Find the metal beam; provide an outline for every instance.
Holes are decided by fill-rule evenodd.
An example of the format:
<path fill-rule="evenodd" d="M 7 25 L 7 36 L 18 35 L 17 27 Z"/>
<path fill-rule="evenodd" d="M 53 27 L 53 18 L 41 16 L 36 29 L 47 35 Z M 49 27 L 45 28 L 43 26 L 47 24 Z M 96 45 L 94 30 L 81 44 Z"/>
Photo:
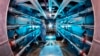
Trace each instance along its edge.
<path fill-rule="evenodd" d="M 63 9 L 68 5 L 71 0 L 63 0 L 63 1 L 59 7 L 54 17 L 54 19 L 57 17 L 60 12 L 62 12 Z"/>
<path fill-rule="evenodd" d="M 89 29 L 94 29 L 94 25 L 80 25 L 78 26 L 82 26 Z"/>
<path fill-rule="evenodd" d="M 93 11 L 92 7 L 88 7 L 90 8 L 87 8 L 84 10 L 80 12 L 67 17 L 69 19 L 68 22 L 69 24 L 70 22 L 70 20 L 83 14 L 89 13 Z M 86 16 L 85 14 L 84 18 Z"/>
<path fill-rule="evenodd" d="M 52 10 L 52 0 L 48 0 L 49 6 L 49 12 L 53 11 Z"/>
<path fill-rule="evenodd" d="M 37 10 L 36 7 L 29 4 L 23 3 L 17 5 L 21 5 L 29 8 L 31 8 L 35 10 Z"/>
<path fill-rule="evenodd" d="M 40 34 L 41 33 L 37 33 L 35 37 L 24 47 L 14 56 L 20 56 L 26 49 L 26 47 L 27 49 L 34 40 L 35 42 L 35 38 L 36 40 L 37 38 Z"/>
<path fill-rule="evenodd" d="M 27 16 L 33 19 L 29 19 L 26 21 L 30 21 L 33 20 L 34 22 L 40 21 L 41 23 L 41 20 L 37 18 L 32 16 L 19 11 L 14 8 L 10 7 L 8 11 L 12 13 L 20 14 L 22 16 Z M 41 24 L 39 22 L 37 23 Z"/>
<path fill-rule="evenodd" d="M 7 30 L 13 30 L 19 28 L 17 27 L 25 26 L 29 26 L 31 29 L 31 27 L 35 28 L 39 27 L 39 25 L 31 24 L 33 25 L 29 24 L 16 24 L 12 25 L 7 25 Z"/>
<path fill-rule="evenodd" d="M 17 4 L 18 3 L 22 3 L 30 1 L 28 0 L 15 0 Z"/>
<path fill-rule="evenodd" d="M 83 38 L 70 32 L 69 31 L 65 30 L 66 31 L 69 33 L 70 33 L 70 35 L 75 37 L 81 41 L 84 42 L 89 45 L 92 45 L 92 42 L 89 41 L 83 37 Z M 63 28 L 62 27 L 62 29 L 63 29 Z"/>
<path fill-rule="evenodd" d="M 39 29 L 35 29 L 37 30 L 33 30 L 33 31 L 29 33 L 24 36 L 20 37 L 17 39 L 13 41 L 11 41 L 11 44 L 15 45 L 19 43 L 24 39 L 30 35 L 33 34 L 33 38 L 35 35 L 37 36 L 39 34 L 36 35 L 36 31 L 39 31 Z M 35 33 L 35 34 L 34 35 L 34 33 Z"/>
<path fill-rule="evenodd" d="M 58 3 L 54 0 L 52 0 L 53 3 L 58 7 L 59 7 Z"/>
<path fill-rule="evenodd" d="M 84 2 L 81 2 L 74 6 L 70 9 L 66 12 L 69 13 L 78 8 L 85 4 L 85 0 Z"/>
<path fill-rule="evenodd" d="M 31 2 L 33 6 L 35 6 L 38 11 L 43 15 L 46 20 L 47 18 L 47 16 L 44 11 L 41 7 L 38 1 L 39 0 L 30 0 L 30 2 Z"/>
<path fill-rule="evenodd" d="M 9 30 L 18 28 L 19 27 L 21 26 L 19 25 L 7 25 L 7 29 Z"/>
<path fill-rule="evenodd" d="M 72 0 L 72 1 L 76 2 L 80 3 L 78 2 L 83 2 L 87 0 Z"/>
<path fill-rule="evenodd" d="M 74 18 L 80 16 L 82 14 L 89 13 L 93 11 L 92 7 L 88 7 L 90 8 L 86 8 L 86 9 L 82 11 L 77 13 L 70 16 L 66 16 L 65 18 L 61 18 L 66 20 L 67 17 L 68 21 L 69 21 Z"/>
<path fill-rule="evenodd" d="M 9 7 L 8 11 L 12 13 L 19 14 L 21 14 L 22 16 L 23 13 L 19 11 L 18 12 L 15 8 Z"/>
<path fill-rule="evenodd" d="M 78 51 L 78 53 L 84 56 L 87 56 L 86 53 L 82 52 L 84 51 L 82 50 L 78 47 L 72 42 L 64 35 L 63 36 L 62 32 L 59 32 L 61 31 L 57 29 L 57 30 L 63 37 L 65 39 Z"/>
<path fill-rule="evenodd" d="M 90 25 L 82 24 L 76 24 L 72 23 L 68 23 L 61 26 L 65 27 L 69 25 L 75 25 L 87 28 L 88 29 L 94 29 L 94 25 Z"/>

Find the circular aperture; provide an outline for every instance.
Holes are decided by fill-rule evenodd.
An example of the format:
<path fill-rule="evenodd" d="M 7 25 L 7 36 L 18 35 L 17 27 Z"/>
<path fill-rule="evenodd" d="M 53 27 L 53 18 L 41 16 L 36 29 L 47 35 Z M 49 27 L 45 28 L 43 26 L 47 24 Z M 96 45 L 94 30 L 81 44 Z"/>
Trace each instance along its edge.
<path fill-rule="evenodd" d="M 89 50 L 91 46 L 93 37 L 94 29 L 94 18 L 93 11 L 92 7 L 91 0 L 11 0 L 9 6 L 7 18 L 7 29 L 9 41 L 11 48 L 14 54 L 14 55 L 23 56 L 83 56 L 88 55 Z"/>

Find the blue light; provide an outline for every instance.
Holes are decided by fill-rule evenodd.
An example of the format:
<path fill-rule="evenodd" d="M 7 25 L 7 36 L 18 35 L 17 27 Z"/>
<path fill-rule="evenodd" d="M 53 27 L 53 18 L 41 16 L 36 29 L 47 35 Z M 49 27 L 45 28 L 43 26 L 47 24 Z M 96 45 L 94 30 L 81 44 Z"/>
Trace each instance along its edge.
<path fill-rule="evenodd" d="M 52 0 L 49 0 L 49 12 L 53 11 L 52 10 Z"/>
<path fill-rule="evenodd" d="M 63 54 L 60 48 L 60 46 L 56 45 L 52 45 L 54 46 L 45 46 L 41 51 L 39 56 L 63 56 Z"/>
<path fill-rule="evenodd" d="M 55 35 L 47 35 L 46 38 L 46 40 L 56 40 L 56 39 Z"/>
<path fill-rule="evenodd" d="M 33 29 L 36 28 L 40 28 L 40 26 L 36 25 L 31 25 L 28 27 Z"/>
<path fill-rule="evenodd" d="M 51 23 L 48 24 L 49 29 L 52 29 L 53 28 L 53 24 Z"/>
<path fill-rule="evenodd" d="M 48 54 L 50 55 L 46 55 L 49 56 L 56 56 L 53 54 Z"/>
<path fill-rule="evenodd" d="M 64 24 L 66 25 L 61 25 L 62 28 L 67 28 L 65 29 L 72 27 L 70 24 Z"/>

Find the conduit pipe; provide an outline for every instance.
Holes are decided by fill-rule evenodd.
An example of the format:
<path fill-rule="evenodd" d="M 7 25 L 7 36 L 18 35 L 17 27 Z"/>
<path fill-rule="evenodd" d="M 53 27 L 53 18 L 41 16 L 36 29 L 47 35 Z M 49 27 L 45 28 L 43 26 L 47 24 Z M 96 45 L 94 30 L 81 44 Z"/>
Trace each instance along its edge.
<path fill-rule="evenodd" d="M 71 36 L 74 36 L 75 37 L 84 43 L 85 43 L 91 46 L 92 44 L 92 42 L 88 41 L 86 38 L 82 37 L 81 37 L 70 32 L 66 30 L 64 30 L 71 34 Z"/>
<path fill-rule="evenodd" d="M 79 48 L 72 42 L 64 35 L 62 34 L 63 33 L 58 30 L 57 31 L 70 43 L 76 50 L 77 50 L 79 54 L 83 56 L 87 56 L 85 52 Z"/>
<path fill-rule="evenodd" d="M 29 33 L 24 36 L 20 37 L 17 39 L 10 42 L 10 45 L 13 46 L 17 44 L 17 43 L 21 43 L 20 42 L 31 34 L 36 32 L 38 30 L 34 30 L 36 31 L 33 31 Z"/>

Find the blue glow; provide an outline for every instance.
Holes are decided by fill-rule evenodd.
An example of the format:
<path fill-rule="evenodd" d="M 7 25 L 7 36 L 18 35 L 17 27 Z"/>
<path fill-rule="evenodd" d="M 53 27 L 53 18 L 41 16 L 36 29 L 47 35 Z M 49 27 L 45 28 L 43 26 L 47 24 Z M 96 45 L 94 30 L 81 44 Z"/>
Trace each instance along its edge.
<path fill-rule="evenodd" d="M 70 27 L 72 27 L 72 25 L 68 24 L 64 24 L 66 25 L 61 25 L 62 28 L 66 28 L 66 29 Z"/>
<path fill-rule="evenodd" d="M 39 56 L 63 56 L 63 54 L 60 48 L 60 46 L 56 45 L 52 46 L 45 46 L 41 51 Z"/>
<path fill-rule="evenodd" d="M 48 26 L 51 30 L 53 28 L 53 24 L 51 23 L 49 23 Z"/>
<path fill-rule="evenodd" d="M 52 0 L 49 0 L 49 12 L 53 11 L 52 10 Z"/>
<path fill-rule="evenodd" d="M 54 35 L 47 35 L 46 38 L 46 40 L 56 40 L 56 36 Z"/>

